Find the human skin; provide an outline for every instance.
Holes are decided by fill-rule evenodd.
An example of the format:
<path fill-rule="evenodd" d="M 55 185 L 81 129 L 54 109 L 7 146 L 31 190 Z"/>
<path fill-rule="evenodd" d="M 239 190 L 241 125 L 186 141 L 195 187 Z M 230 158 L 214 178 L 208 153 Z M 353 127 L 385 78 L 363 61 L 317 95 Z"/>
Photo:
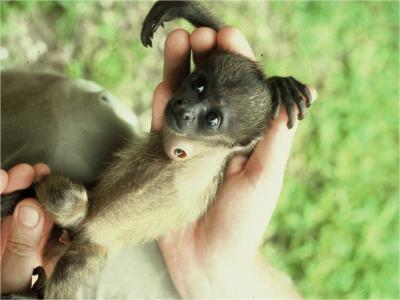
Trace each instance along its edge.
<path fill-rule="evenodd" d="M 271 125 L 249 159 L 242 156 L 235 157 L 229 164 L 224 181 L 210 210 L 196 223 L 183 230 L 165 235 L 159 239 L 159 245 L 171 278 L 180 296 L 184 298 L 237 297 L 298 297 L 297 293 L 291 289 L 278 273 L 259 260 L 258 251 L 264 231 L 268 224 L 279 197 L 283 182 L 284 172 L 297 125 L 291 130 L 286 129 L 287 117 L 285 109 L 281 109 L 279 116 Z M 239 30 L 227 26 L 217 33 L 209 28 L 197 28 L 192 34 L 180 29 L 174 31 L 169 34 L 165 43 L 163 80 L 155 89 L 153 101 L 152 130 L 157 131 L 161 129 L 163 121 L 163 112 L 168 101 L 190 70 L 190 54 L 192 50 L 195 63 L 199 65 L 216 46 L 255 59 L 251 48 Z M 45 214 L 38 203 L 33 199 L 25 199 L 18 204 L 13 217 L 6 218 L 2 223 L 2 259 L 1 263 L 2 283 L 2 293 L 21 292 L 28 288 L 31 280 L 32 266 L 42 265 L 41 252 L 52 223 L 51 218 Z M 8 193 L 28 186 L 34 181 L 49 173 L 47 166 L 40 164 L 32 167 L 24 164 L 15 167 L 8 172 L 1 171 L 1 193 Z M 33 234 L 27 235 L 18 223 L 17 213 L 22 206 L 30 206 L 38 212 L 38 222 L 34 229 L 29 229 Z M 312 89 L 314 100 L 316 94 Z"/>
<path fill-rule="evenodd" d="M 44 212 L 40 204 L 34 198 L 27 198 L 19 202 L 14 212 L 13 216 L 9 216 L 3 219 L 1 225 L 1 293 L 22 293 L 30 288 L 33 268 L 43 264 L 41 252 L 46 242 L 53 223 L 51 217 Z M 14 191 L 28 188 L 32 183 L 37 182 L 43 177 L 51 173 L 47 165 L 40 163 L 33 166 L 26 164 L 20 164 L 13 167 L 7 172 L 0 170 L 0 194 L 6 194 Z"/>
<path fill-rule="evenodd" d="M 237 297 L 249 297 L 293 298 L 299 296 L 282 278 L 280 274 L 259 260 L 258 249 L 279 197 L 283 182 L 284 174 L 297 124 L 290 131 L 287 127 L 287 115 L 285 109 L 281 109 L 278 118 L 273 121 L 249 158 L 237 156 L 230 162 L 222 185 L 210 210 L 196 223 L 181 231 L 168 234 L 160 238 L 159 244 L 171 278 L 180 296 L 184 298 Z M 183 30 L 176 30 L 169 35 L 165 43 L 164 80 L 158 86 L 154 94 L 152 130 L 161 130 L 164 109 L 173 92 L 188 73 L 190 52 L 192 50 L 195 63 L 200 64 L 211 50 L 216 47 L 244 55 L 254 61 L 255 57 L 247 41 L 238 29 L 231 27 L 225 27 L 217 33 L 209 28 L 198 28 L 191 35 Z M 314 101 L 316 97 L 316 91 L 310 88 Z"/>

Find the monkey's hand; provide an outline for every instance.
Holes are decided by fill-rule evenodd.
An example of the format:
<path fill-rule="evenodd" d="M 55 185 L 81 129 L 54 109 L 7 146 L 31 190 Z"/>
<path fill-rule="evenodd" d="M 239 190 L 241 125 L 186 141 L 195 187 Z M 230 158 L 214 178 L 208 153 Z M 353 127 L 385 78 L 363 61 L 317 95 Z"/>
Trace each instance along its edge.
<path fill-rule="evenodd" d="M 307 86 L 292 77 L 282 77 L 274 76 L 267 80 L 272 95 L 273 107 L 273 119 L 277 118 L 279 114 L 281 103 L 285 106 L 288 116 L 288 121 L 287 125 L 289 129 L 293 127 L 296 119 L 295 112 L 295 104 L 299 108 L 298 120 L 302 120 L 307 112 L 307 108 L 310 107 L 313 98 L 311 93 Z"/>

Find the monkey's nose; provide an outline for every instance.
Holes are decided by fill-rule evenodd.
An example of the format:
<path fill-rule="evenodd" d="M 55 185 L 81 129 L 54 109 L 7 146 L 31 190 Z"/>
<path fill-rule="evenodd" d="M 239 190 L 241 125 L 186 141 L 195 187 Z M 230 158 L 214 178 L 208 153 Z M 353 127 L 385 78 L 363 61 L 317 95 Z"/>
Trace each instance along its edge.
<path fill-rule="evenodd" d="M 182 120 L 185 121 L 190 121 L 194 119 L 195 117 L 192 111 L 183 109 L 182 109 L 177 112 L 177 117 Z"/>
<path fill-rule="evenodd" d="M 187 121 L 191 119 L 192 117 L 190 113 L 186 112 L 184 113 L 183 114 L 183 119 Z"/>

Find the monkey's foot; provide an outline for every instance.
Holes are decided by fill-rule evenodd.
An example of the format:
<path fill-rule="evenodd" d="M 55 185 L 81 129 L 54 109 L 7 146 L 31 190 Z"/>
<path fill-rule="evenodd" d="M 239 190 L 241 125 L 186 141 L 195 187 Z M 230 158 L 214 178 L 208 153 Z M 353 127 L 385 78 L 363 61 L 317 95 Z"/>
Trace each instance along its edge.
<path fill-rule="evenodd" d="M 39 266 L 34 269 L 32 274 L 34 275 L 38 275 L 38 279 L 37 280 L 33 285 L 31 289 L 33 295 L 38 299 L 44 299 L 44 296 L 45 288 L 48 282 L 46 274 L 43 268 L 44 267 Z"/>
<path fill-rule="evenodd" d="M 193 2 L 181 1 L 159 1 L 154 4 L 144 21 L 141 33 L 141 41 L 145 47 L 152 46 L 152 39 L 154 34 L 159 27 L 160 26 L 164 27 L 164 23 L 180 17 L 188 19 L 192 24 L 196 24 L 196 26 L 200 26 L 213 27 L 215 20 L 209 20 L 210 16 L 208 15 L 204 16 L 204 9 L 198 4 Z M 204 24 L 200 24 L 198 17 L 199 17 L 209 21 Z"/>
<path fill-rule="evenodd" d="M 173 5 L 169 2 L 162 2 L 160 1 L 155 4 L 150 11 L 144 21 L 141 34 L 141 39 L 142 43 L 145 47 L 152 46 L 152 39 L 154 34 L 159 27 L 159 26 L 163 26 L 164 22 L 168 21 L 174 18 L 174 16 L 171 16 L 170 13 L 173 9 Z M 180 4 L 178 1 L 174 1 L 174 3 L 177 2 L 176 5 L 180 7 Z"/>
<path fill-rule="evenodd" d="M 74 182 L 68 178 L 62 176 L 50 175 L 41 181 L 36 187 L 36 195 L 40 203 L 45 207 L 47 211 L 51 213 L 56 223 L 57 224 L 64 228 L 74 228 L 78 226 L 86 216 L 88 204 L 88 196 L 85 187 L 82 185 Z"/>
<path fill-rule="evenodd" d="M 281 77 L 275 76 L 268 79 L 268 83 L 269 83 L 272 94 L 273 104 L 274 102 L 273 111 L 273 118 L 276 119 L 279 114 L 281 103 L 285 106 L 288 116 L 288 121 L 287 125 L 289 129 L 293 127 L 296 119 L 295 112 L 295 104 L 299 108 L 298 120 L 302 120 L 307 112 L 307 108 L 311 106 L 312 97 L 311 93 L 307 86 L 292 77 Z"/>

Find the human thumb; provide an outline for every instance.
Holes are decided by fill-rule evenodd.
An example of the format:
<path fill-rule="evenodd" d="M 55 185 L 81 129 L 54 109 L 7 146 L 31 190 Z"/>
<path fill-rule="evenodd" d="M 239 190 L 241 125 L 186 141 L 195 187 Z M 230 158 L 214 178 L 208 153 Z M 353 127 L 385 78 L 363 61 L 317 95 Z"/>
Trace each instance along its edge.
<path fill-rule="evenodd" d="M 28 198 L 20 202 L 17 206 L 11 219 L 4 252 L 1 259 L 1 293 L 19 293 L 29 290 L 32 277 L 32 270 L 37 266 L 41 264 L 41 252 L 40 245 L 44 224 L 44 214 L 39 204 L 33 199 Z"/>

